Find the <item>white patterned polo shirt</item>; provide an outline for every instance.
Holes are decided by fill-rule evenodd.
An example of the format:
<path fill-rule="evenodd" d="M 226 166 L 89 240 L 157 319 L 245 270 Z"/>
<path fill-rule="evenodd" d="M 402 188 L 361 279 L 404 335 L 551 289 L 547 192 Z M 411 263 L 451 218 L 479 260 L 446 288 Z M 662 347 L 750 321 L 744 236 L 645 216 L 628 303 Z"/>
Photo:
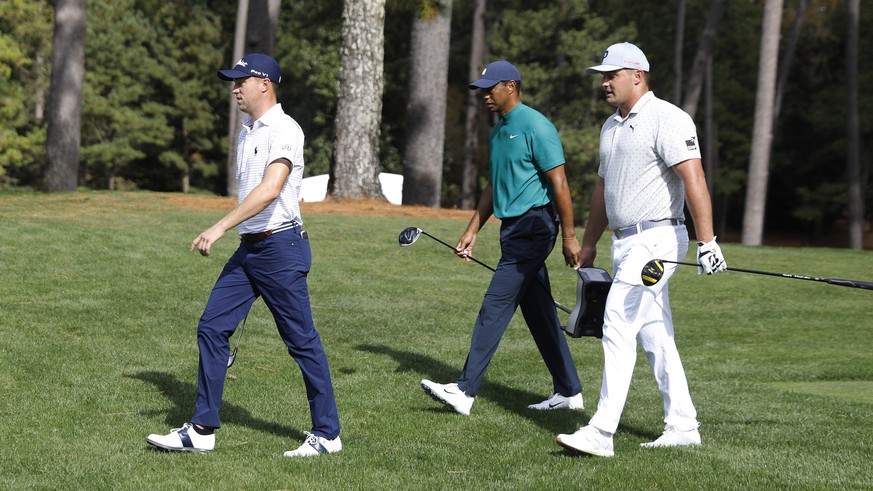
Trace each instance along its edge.
<path fill-rule="evenodd" d="M 685 190 L 681 179 L 671 167 L 687 160 L 701 157 L 695 124 L 690 116 L 678 107 L 657 97 L 650 91 L 640 98 L 624 119 L 618 111 L 606 121 L 601 130 L 599 175 L 604 179 L 605 205 L 610 230 L 634 225 L 646 220 L 657 220 L 673 218 L 684 220 Z"/>

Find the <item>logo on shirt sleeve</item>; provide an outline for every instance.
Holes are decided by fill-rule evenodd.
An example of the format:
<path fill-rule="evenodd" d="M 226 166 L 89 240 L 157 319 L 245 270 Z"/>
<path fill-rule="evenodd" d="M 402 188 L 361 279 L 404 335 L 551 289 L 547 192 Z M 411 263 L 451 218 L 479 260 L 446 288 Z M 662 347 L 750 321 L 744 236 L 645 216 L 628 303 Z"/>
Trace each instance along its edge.
<path fill-rule="evenodd" d="M 689 151 L 697 149 L 696 136 L 694 136 L 689 139 L 685 140 L 685 143 Z"/>

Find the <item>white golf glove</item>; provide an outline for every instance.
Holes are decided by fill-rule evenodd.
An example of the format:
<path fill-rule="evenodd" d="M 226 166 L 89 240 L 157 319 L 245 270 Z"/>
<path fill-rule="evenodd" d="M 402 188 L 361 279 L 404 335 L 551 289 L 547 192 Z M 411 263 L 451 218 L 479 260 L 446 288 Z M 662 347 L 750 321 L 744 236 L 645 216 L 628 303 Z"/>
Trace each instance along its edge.
<path fill-rule="evenodd" d="M 716 236 L 712 240 L 706 243 L 698 242 L 698 275 L 704 274 L 711 275 L 715 273 L 721 272 L 727 269 L 726 261 L 720 248 L 716 241 Z"/>

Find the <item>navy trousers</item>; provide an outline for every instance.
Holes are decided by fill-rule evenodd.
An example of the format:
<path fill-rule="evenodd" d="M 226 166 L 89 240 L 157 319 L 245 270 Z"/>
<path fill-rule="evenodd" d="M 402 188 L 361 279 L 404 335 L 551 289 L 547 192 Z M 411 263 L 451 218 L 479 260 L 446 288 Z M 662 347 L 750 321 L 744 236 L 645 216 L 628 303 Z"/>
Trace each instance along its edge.
<path fill-rule="evenodd" d="M 512 317 L 519 306 L 540 353 L 553 379 L 554 391 L 568 397 L 581 392 L 582 387 L 564 335 L 561 329 L 552 297 L 545 261 L 553 249 L 557 235 L 557 225 L 554 213 L 550 206 L 531 209 L 521 216 L 502 220 L 500 235 L 501 258 L 487 290 L 474 327 L 470 350 L 461 375 L 457 382 L 459 387 L 467 396 L 475 396 L 483 381 L 486 370 Z"/>
<path fill-rule="evenodd" d="M 307 277 L 311 264 L 311 252 L 309 240 L 301 237 L 301 229 L 297 227 L 274 234 L 259 242 L 241 244 L 225 266 L 214 286 L 198 326 L 198 343 L 200 351 L 197 398 L 192 423 L 213 427 L 220 427 L 219 413 L 230 351 L 230 338 L 257 298 L 262 297 L 274 317 L 279 333 L 290 354 L 300 367 L 305 384 L 312 422 L 312 434 L 329 439 L 337 438 L 340 431 L 338 416 L 327 359 L 313 321 L 307 284 Z"/>

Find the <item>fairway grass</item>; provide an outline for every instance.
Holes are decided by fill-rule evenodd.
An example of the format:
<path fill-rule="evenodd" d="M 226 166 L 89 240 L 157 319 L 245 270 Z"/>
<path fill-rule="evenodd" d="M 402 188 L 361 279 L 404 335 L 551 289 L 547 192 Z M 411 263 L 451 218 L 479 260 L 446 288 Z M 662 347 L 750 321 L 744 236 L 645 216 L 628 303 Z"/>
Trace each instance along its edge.
<path fill-rule="evenodd" d="M 315 258 L 309 280 L 314 317 L 329 358 L 342 426 L 343 452 L 311 459 L 287 459 L 281 453 L 298 446 L 310 424 L 303 381 L 261 300 L 255 304 L 226 386 L 215 452 L 207 454 L 172 454 L 148 448 L 145 436 L 178 427 L 192 415 L 197 373 L 196 325 L 214 281 L 237 242 L 232 232 L 216 244 L 209 259 L 187 251 L 191 240 L 225 213 L 221 197 L 208 209 L 186 207 L 166 194 L 90 192 L 52 194 L 0 193 L 0 475 L 0 489 L 176 490 L 181 489 L 600 489 L 872 489 L 873 478 L 873 291 L 733 272 L 698 277 L 694 268 L 680 268 L 670 285 L 677 340 L 701 423 L 702 447 L 644 450 L 638 444 L 655 439 L 663 429 L 663 406 L 645 357 L 640 353 L 612 459 L 579 457 L 554 444 L 555 434 L 571 432 L 587 422 L 596 408 L 604 356 L 598 339 L 584 338 L 568 340 L 584 387 L 585 410 L 537 412 L 525 408 L 552 395 L 550 378 L 519 314 L 513 320 L 493 360 L 469 418 L 454 414 L 422 393 L 420 379 L 453 382 L 465 361 L 472 325 L 491 273 L 478 265 L 457 260 L 447 248 L 424 236 L 413 247 L 399 248 L 396 237 L 404 227 L 417 226 L 453 244 L 467 223 L 428 215 L 409 217 L 303 213 Z M 834 249 L 722 246 L 729 266 L 825 277 L 873 280 L 873 253 Z M 548 261 L 555 300 L 572 306 L 577 279 L 556 250 Z M 480 234 L 475 255 L 486 264 L 497 265 L 499 224 L 490 222 Z M 601 239 L 596 265 L 609 270 L 609 238 Z"/>

